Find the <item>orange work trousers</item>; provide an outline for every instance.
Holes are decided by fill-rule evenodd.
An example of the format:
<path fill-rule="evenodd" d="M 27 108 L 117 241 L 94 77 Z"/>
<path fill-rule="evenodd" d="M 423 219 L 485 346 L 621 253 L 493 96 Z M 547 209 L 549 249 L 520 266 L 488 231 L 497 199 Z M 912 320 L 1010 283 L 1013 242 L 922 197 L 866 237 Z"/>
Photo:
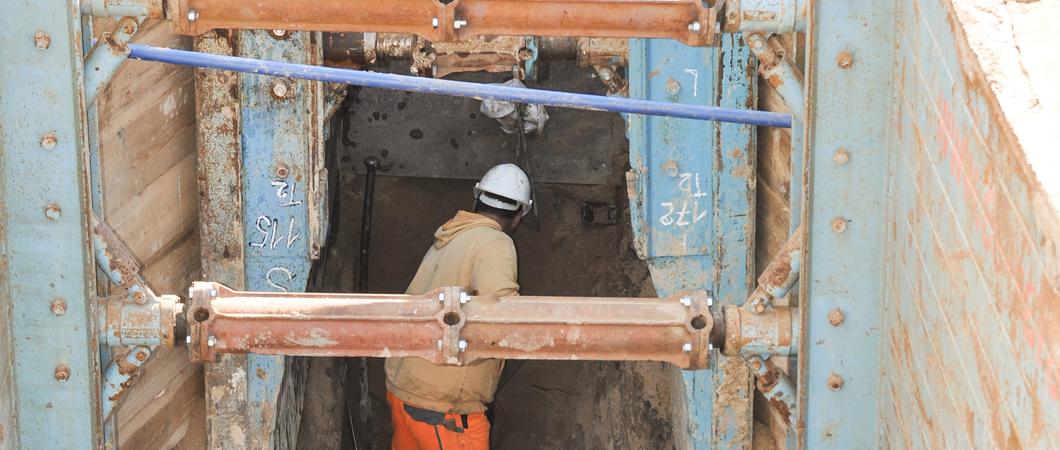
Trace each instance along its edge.
<path fill-rule="evenodd" d="M 490 425 L 484 413 L 465 414 L 445 414 L 414 407 L 401 400 L 388 391 L 387 398 L 390 407 L 393 426 L 392 450 L 488 450 Z"/>

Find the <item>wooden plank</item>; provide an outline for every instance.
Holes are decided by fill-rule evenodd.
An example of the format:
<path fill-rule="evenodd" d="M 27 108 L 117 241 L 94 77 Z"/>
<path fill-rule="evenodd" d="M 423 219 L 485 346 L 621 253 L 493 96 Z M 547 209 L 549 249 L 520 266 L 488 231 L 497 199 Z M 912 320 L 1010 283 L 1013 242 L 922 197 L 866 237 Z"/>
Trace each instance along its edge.
<path fill-rule="evenodd" d="M 124 239 L 132 251 L 143 259 L 149 259 L 158 251 L 196 225 L 197 220 L 196 155 L 191 153 L 124 205 L 108 205 L 108 221 Z"/>

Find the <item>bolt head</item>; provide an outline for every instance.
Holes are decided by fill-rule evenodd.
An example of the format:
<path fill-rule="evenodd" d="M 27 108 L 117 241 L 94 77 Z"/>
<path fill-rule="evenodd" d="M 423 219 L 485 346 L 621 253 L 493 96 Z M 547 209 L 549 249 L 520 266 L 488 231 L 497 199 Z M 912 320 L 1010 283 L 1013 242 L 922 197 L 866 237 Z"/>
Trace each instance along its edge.
<path fill-rule="evenodd" d="M 682 346 L 682 351 L 685 353 L 691 353 L 692 349 L 692 344 L 690 343 L 684 343 Z"/>
<path fill-rule="evenodd" d="M 289 89 L 286 83 L 282 80 L 278 80 L 273 83 L 271 88 L 271 92 L 274 97 L 281 99 L 287 97 L 289 93 Z"/>
<path fill-rule="evenodd" d="M 57 316 L 61 316 L 65 314 L 67 307 L 65 300 L 61 298 L 55 298 L 51 303 L 51 312 Z"/>
<path fill-rule="evenodd" d="M 444 302 L 445 300 L 445 294 L 446 293 L 442 292 L 438 294 L 438 298 L 439 302 Z"/>
<path fill-rule="evenodd" d="M 834 232 L 838 233 L 842 233 L 846 230 L 847 226 L 847 220 L 841 217 L 837 217 L 832 220 L 831 226 Z"/>
<path fill-rule="evenodd" d="M 54 371 L 54 377 L 57 381 L 64 382 L 68 380 L 70 376 L 70 369 L 65 365 L 58 365 Z"/>
<path fill-rule="evenodd" d="M 187 18 L 189 22 L 193 22 L 197 20 L 199 17 L 199 13 L 197 10 L 193 9 L 189 9 L 187 13 Z"/>
<path fill-rule="evenodd" d="M 438 28 L 439 24 L 439 19 L 436 17 L 432 17 L 432 21 L 431 23 L 433 28 Z"/>
<path fill-rule="evenodd" d="M 45 50 L 50 47 L 51 39 L 50 35 L 48 33 L 41 31 L 37 31 L 34 35 L 34 44 L 37 49 L 41 50 Z"/>
<path fill-rule="evenodd" d="M 218 291 L 215 289 L 211 289 L 209 292 L 209 296 L 212 297 L 217 297 L 218 295 Z"/>
<path fill-rule="evenodd" d="M 207 340 L 207 343 L 208 347 L 214 347 L 216 344 L 216 338 L 213 336 L 209 336 Z"/>
<path fill-rule="evenodd" d="M 688 31 L 693 32 L 697 33 L 701 30 L 702 26 L 700 22 L 698 21 L 694 21 L 688 24 Z"/>
<path fill-rule="evenodd" d="M 836 57 L 837 65 L 842 69 L 847 69 L 851 67 L 853 62 L 853 58 L 852 54 L 848 51 L 841 51 Z"/>
<path fill-rule="evenodd" d="M 50 220 L 55 221 L 61 217 L 62 213 L 61 209 L 58 205 L 54 204 L 50 204 L 46 206 L 44 212 L 45 216 Z"/>
<path fill-rule="evenodd" d="M 48 132 L 43 135 L 40 142 L 41 147 L 47 150 L 53 150 L 57 145 L 57 135 L 53 132 Z"/>
<path fill-rule="evenodd" d="M 456 29 L 460 29 L 467 26 L 467 21 L 465 20 L 454 20 L 454 28 Z"/>
<path fill-rule="evenodd" d="M 680 300 L 681 304 L 684 306 L 690 306 L 691 304 L 691 298 L 689 297 L 682 297 Z"/>
<path fill-rule="evenodd" d="M 707 299 L 707 303 L 708 307 L 713 306 L 714 302 L 714 300 L 713 298 L 708 296 Z"/>
<path fill-rule="evenodd" d="M 186 335 L 185 341 L 186 345 L 188 345 L 190 346 L 192 342 L 192 338 L 189 334 L 187 337 Z"/>
<path fill-rule="evenodd" d="M 464 292 L 460 292 L 460 302 L 461 304 L 465 304 L 470 301 L 470 297 L 468 293 Z"/>
<path fill-rule="evenodd" d="M 285 165 L 281 164 L 277 166 L 276 171 L 275 170 L 276 174 L 279 178 L 287 178 L 289 175 L 289 170 Z"/>
<path fill-rule="evenodd" d="M 462 339 L 458 341 L 458 347 L 461 352 L 465 351 L 467 349 L 468 345 L 467 341 Z"/>
<path fill-rule="evenodd" d="M 844 165 L 848 163 L 850 158 L 849 152 L 844 148 L 840 148 L 834 152 L 833 156 L 833 160 L 836 165 L 840 166 Z"/>
<path fill-rule="evenodd" d="M 842 376 L 838 374 L 833 372 L 829 376 L 827 380 L 827 388 L 833 391 L 837 391 L 842 388 L 845 382 Z"/>
<path fill-rule="evenodd" d="M 845 320 L 845 316 L 843 312 L 839 308 L 835 308 L 828 313 L 828 319 L 829 323 L 833 326 L 838 326 L 842 324 Z"/>
<path fill-rule="evenodd" d="M 147 359 L 148 355 L 147 353 L 141 350 L 142 351 L 137 351 L 134 356 L 135 356 L 136 360 L 140 361 L 144 361 Z"/>
<path fill-rule="evenodd" d="M 752 311 L 757 314 L 762 314 L 765 310 L 765 305 L 763 302 L 756 299 L 755 303 L 752 306 Z"/>
<path fill-rule="evenodd" d="M 438 341 L 437 339 L 437 348 L 438 350 L 442 350 L 443 346 L 443 340 L 439 339 Z"/>
<path fill-rule="evenodd" d="M 272 29 L 274 30 L 270 30 L 270 33 L 273 37 L 278 38 L 283 38 L 287 36 L 287 32 L 286 30 L 278 29 Z"/>

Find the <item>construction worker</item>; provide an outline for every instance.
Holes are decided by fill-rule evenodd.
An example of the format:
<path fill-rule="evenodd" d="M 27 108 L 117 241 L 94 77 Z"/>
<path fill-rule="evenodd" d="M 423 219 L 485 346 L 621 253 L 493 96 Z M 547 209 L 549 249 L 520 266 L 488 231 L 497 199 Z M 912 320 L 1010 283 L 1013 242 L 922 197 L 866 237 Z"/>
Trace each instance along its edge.
<path fill-rule="evenodd" d="M 489 170 L 474 188 L 475 202 L 473 212 L 460 211 L 435 232 L 435 237 L 406 293 L 419 295 L 441 287 L 460 286 L 473 295 L 509 296 L 518 294 L 516 250 L 510 235 L 520 224 L 532 205 L 530 179 L 520 168 L 513 164 L 501 164 Z M 488 450 L 490 425 L 484 413 L 488 404 L 492 401 L 503 366 L 502 360 L 480 360 L 461 367 L 435 365 L 423 359 L 409 357 L 386 359 L 387 396 L 393 424 L 392 450 L 457 449 Z"/>

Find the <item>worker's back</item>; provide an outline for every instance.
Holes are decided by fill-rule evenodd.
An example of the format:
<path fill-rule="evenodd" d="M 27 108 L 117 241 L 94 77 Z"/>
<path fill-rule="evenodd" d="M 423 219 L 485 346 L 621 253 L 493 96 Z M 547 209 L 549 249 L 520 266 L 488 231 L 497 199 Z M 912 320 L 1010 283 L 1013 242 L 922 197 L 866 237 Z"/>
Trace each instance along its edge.
<path fill-rule="evenodd" d="M 434 243 L 428 251 L 407 291 L 410 294 L 422 294 L 441 287 L 456 286 L 465 288 L 473 295 L 490 295 L 503 296 L 514 295 L 518 292 L 516 254 L 513 242 L 495 221 L 482 215 L 461 211 L 456 216 L 437 230 Z M 409 404 L 436 411 L 466 414 L 484 411 L 487 403 L 492 400 L 503 362 L 498 360 L 481 360 L 462 367 L 438 366 L 419 358 L 391 358 L 386 361 L 387 386 L 391 393 Z"/>

